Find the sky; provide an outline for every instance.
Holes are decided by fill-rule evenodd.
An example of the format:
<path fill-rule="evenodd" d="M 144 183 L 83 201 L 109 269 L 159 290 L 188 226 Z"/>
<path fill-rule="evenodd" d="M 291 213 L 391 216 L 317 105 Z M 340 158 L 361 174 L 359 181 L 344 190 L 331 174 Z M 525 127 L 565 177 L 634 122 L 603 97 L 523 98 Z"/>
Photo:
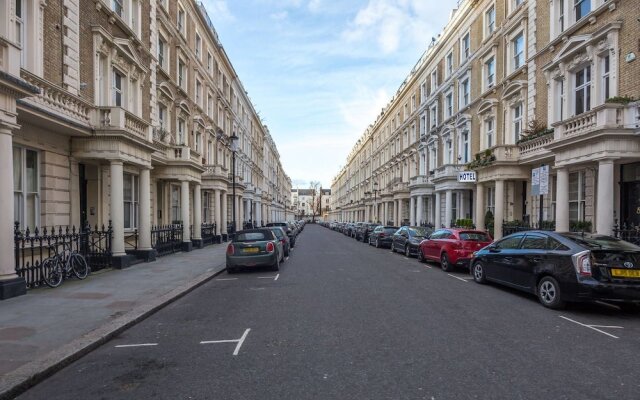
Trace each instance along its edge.
<path fill-rule="evenodd" d="M 308 188 L 311 181 L 319 181 L 324 188 L 329 188 L 332 180 L 346 162 L 346 158 L 358 139 L 391 99 L 431 41 L 444 27 L 458 0 L 203 0 L 226 52 L 255 108 L 267 126 L 277 146 L 283 166 L 294 188 Z"/>

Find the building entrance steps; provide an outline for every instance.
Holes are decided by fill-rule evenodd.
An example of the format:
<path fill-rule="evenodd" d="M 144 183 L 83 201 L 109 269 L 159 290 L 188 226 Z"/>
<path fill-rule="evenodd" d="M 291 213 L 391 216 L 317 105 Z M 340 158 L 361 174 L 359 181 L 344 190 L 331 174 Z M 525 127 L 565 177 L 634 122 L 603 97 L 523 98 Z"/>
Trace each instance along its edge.
<path fill-rule="evenodd" d="M 12 398 L 14 394 L 55 372 L 164 306 L 204 283 L 225 270 L 225 255 L 226 245 L 212 245 L 196 252 L 184 252 L 160 258 L 153 262 L 140 264 L 125 270 L 107 269 L 92 274 L 83 281 L 72 279 L 64 282 L 59 288 L 51 289 L 46 287 L 30 290 L 26 295 L 2 301 L 0 305 L 0 399 Z"/>

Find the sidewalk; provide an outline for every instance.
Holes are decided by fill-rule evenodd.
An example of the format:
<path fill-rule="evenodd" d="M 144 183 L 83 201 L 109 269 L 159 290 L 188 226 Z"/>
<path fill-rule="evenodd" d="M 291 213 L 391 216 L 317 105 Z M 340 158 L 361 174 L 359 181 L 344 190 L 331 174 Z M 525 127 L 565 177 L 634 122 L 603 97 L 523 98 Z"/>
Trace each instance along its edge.
<path fill-rule="evenodd" d="M 42 379 L 95 348 L 120 332 L 172 301 L 215 276 L 225 269 L 225 244 L 220 244 L 189 252 L 163 257 L 154 262 L 135 265 L 129 269 L 100 271 L 81 281 L 74 279 L 65 282 L 57 289 L 43 288 L 30 290 L 26 295 L 0 302 L 0 399 L 11 398 L 11 393 Z"/>

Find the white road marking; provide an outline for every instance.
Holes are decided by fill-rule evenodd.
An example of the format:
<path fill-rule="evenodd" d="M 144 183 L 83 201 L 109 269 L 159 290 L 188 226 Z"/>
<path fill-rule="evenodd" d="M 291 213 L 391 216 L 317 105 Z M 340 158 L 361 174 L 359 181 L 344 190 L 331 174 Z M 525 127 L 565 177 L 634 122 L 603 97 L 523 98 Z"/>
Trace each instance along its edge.
<path fill-rule="evenodd" d="M 258 277 L 258 279 L 272 279 L 275 277 L 270 276 L 272 277 Z"/>
<path fill-rule="evenodd" d="M 242 345 L 251 329 L 247 328 L 240 339 L 228 340 L 223 340 L 205 341 L 201 341 L 200 344 L 210 344 L 231 343 L 237 343 L 233 353 L 234 356 L 237 356 Z"/>
<path fill-rule="evenodd" d="M 451 274 L 446 274 L 449 276 L 464 282 L 468 282 L 468 280 Z"/>
<path fill-rule="evenodd" d="M 590 325 L 584 324 L 566 317 L 561 315 L 559 317 L 566 320 L 576 324 L 593 330 L 613 338 L 618 339 L 620 338 L 616 336 L 601 330 L 596 327 L 599 327 L 604 328 L 623 329 L 623 327 L 607 327 L 595 325 Z"/>
<path fill-rule="evenodd" d="M 288 261 L 289 259 L 289 257 L 285 257 L 285 261 Z"/>
<path fill-rule="evenodd" d="M 142 344 L 138 344 L 120 345 L 113 346 L 116 348 L 120 348 L 137 347 L 143 347 L 152 346 L 156 346 L 159 344 L 157 343 L 143 343 Z"/>
<path fill-rule="evenodd" d="M 247 328 L 242 336 L 239 341 L 235 349 L 233 354 L 234 356 L 238 355 L 240 349 L 250 330 L 251 329 Z"/>
<path fill-rule="evenodd" d="M 239 278 L 220 278 L 215 280 L 219 281 L 229 281 L 236 280 Z"/>
<path fill-rule="evenodd" d="M 430 269 L 434 268 L 428 265 L 423 265 L 425 266 L 425 268 Z"/>
<path fill-rule="evenodd" d="M 278 273 L 274 279 L 274 281 L 277 281 L 279 277 L 279 275 Z"/>

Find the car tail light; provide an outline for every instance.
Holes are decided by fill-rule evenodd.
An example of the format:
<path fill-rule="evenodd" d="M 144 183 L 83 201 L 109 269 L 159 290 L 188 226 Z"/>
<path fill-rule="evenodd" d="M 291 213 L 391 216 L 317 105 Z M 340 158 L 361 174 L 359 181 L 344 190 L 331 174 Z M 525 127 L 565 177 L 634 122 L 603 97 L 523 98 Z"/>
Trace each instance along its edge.
<path fill-rule="evenodd" d="M 572 255 L 572 261 L 577 273 L 581 276 L 588 276 L 586 277 L 592 276 L 591 267 L 591 255 L 590 251 L 584 251 L 579 253 Z"/>
<path fill-rule="evenodd" d="M 387 236 L 383 233 L 380 233 L 379 236 L 380 237 L 384 237 Z"/>
<path fill-rule="evenodd" d="M 275 246 L 274 246 L 273 242 L 268 242 L 270 243 L 267 243 L 266 247 L 266 251 L 270 253 L 274 251 L 275 250 Z"/>
<path fill-rule="evenodd" d="M 227 255 L 234 255 L 235 251 L 234 245 L 233 244 L 229 244 L 227 248 Z"/>

